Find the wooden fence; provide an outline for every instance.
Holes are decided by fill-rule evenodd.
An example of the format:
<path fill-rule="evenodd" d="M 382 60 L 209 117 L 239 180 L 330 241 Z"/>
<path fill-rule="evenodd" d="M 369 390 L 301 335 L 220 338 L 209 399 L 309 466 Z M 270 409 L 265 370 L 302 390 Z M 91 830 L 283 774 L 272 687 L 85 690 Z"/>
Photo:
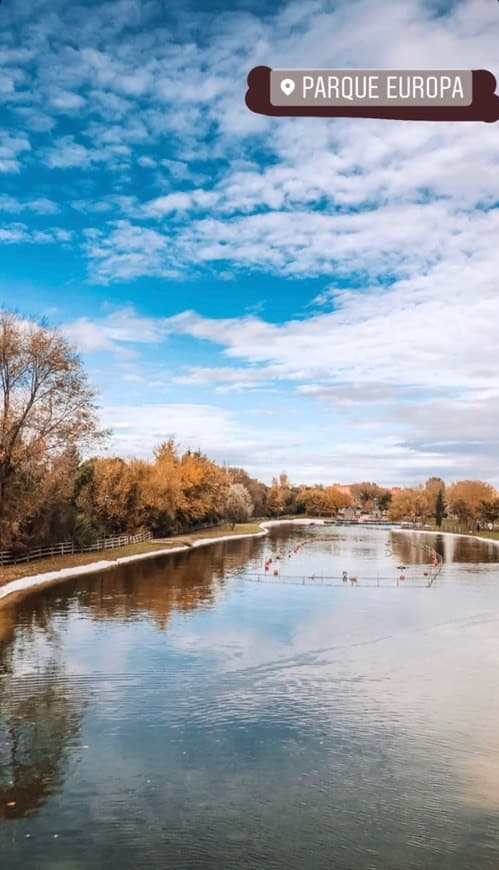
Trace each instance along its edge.
<path fill-rule="evenodd" d="M 107 549 L 122 547 L 139 543 L 153 539 L 150 532 L 140 534 L 134 535 L 122 535 L 100 539 L 87 547 L 80 547 L 71 542 L 62 542 L 49 547 L 40 547 L 18 552 L 10 550 L 0 550 L 0 567 L 19 563 L 35 561 L 44 558 L 71 554 L 86 553 Z"/>

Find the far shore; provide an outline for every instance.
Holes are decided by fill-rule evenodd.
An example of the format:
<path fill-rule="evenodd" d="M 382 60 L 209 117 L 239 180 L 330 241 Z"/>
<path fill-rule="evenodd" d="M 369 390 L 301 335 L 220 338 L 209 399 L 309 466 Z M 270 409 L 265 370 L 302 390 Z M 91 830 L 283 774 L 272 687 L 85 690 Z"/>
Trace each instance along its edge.
<path fill-rule="evenodd" d="M 107 557 L 94 562 L 96 553 L 77 554 L 55 557 L 28 564 L 0 567 L 0 609 L 5 605 L 11 605 L 28 596 L 34 591 L 59 584 L 70 578 L 113 569 L 120 565 L 181 552 L 186 552 L 191 549 L 225 541 L 265 536 L 271 526 L 288 524 L 309 525 L 310 523 L 323 524 L 325 519 L 310 517 L 293 518 L 284 517 L 277 520 L 236 524 L 233 530 L 229 524 L 169 538 L 151 540 L 140 544 L 100 551 Z M 443 534 L 451 536 L 477 539 L 490 543 L 499 544 L 499 539 L 486 537 L 483 533 L 459 533 L 442 530 L 416 529 L 403 529 L 404 532 L 431 534 Z"/>

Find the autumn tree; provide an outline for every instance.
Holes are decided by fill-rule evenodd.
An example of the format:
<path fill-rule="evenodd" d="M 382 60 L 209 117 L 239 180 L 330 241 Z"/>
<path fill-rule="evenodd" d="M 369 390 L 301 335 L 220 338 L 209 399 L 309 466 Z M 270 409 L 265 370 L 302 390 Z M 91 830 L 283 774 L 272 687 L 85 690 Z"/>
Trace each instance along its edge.
<path fill-rule="evenodd" d="M 136 491 L 132 485 L 129 465 L 124 460 L 118 457 L 99 457 L 89 460 L 86 464 L 85 484 L 80 487 L 76 500 L 79 510 L 88 516 L 91 516 L 99 529 L 104 534 L 119 534 L 136 530 Z"/>
<path fill-rule="evenodd" d="M 278 516 L 284 513 L 291 514 L 296 512 L 296 499 L 297 489 L 290 485 L 287 473 L 283 471 L 277 477 L 273 477 L 271 486 L 268 490 L 266 504 L 268 516 Z"/>
<path fill-rule="evenodd" d="M 182 499 L 182 487 L 179 449 L 172 438 L 158 445 L 154 452 L 154 460 L 148 471 L 145 467 L 139 475 L 138 486 L 141 494 L 140 499 L 145 525 L 155 533 L 162 534 L 170 534 L 178 530 L 178 512 Z"/>
<path fill-rule="evenodd" d="M 395 521 L 408 520 L 414 522 L 419 521 L 424 523 L 428 517 L 432 514 L 432 504 L 430 495 L 422 486 L 417 487 L 410 487 L 404 488 L 394 494 L 389 509 L 389 518 Z"/>
<path fill-rule="evenodd" d="M 303 506 L 305 512 L 311 516 L 335 516 L 339 510 L 350 506 L 352 501 L 350 496 L 333 485 L 326 487 L 319 485 L 314 486 L 300 488 L 297 498 L 297 503 L 298 507 Z"/>
<path fill-rule="evenodd" d="M 390 502 L 392 497 L 391 491 L 372 482 L 363 482 L 354 484 L 350 487 L 351 495 L 355 503 L 362 507 L 371 509 L 377 504 L 380 510 L 386 509 Z"/>
<path fill-rule="evenodd" d="M 254 507 L 253 515 L 257 517 L 261 517 L 265 515 L 267 511 L 267 503 L 269 487 L 255 478 L 251 477 L 244 469 L 236 467 L 229 467 L 227 470 L 232 483 L 240 483 L 247 489 L 251 497 Z"/>
<path fill-rule="evenodd" d="M 23 510 L 23 494 L 43 467 L 48 468 L 55 458 L 72 447 L 79 448 L 92 442 L 103 435 L 97 424 L 94 392 L 89 386 L 79 356 L 58 330 L 49 328 L 46 324 L 24 319 L 3 309 L 0 313 L 0 545 L 10 545 L 15 535 L 16 525 Z"/>
<path fill-rule="evenodd" d="M 499 498 L 495 498 L 488 501 L 482 501 L 480 509 L 480 515 L 483 520 L 487 522 L 494 522 L 499 519 Z"/>
<path fill-rule="evenodd" d="M 496 490 L 489 484 L 485 482 L 477 480 L 464 480 L 455 483 L 447 490 L 447 496 L 449 512 L 456 516 L 462 523 L 468 523 L 477 519 L 481 516 L 483 502 L 489 502 L 494 500 L 497 496 Z"/>
<path fill-rule="evenodd" d="M 297 503 L 299 508 L 302 508 L 303 512 L 311 516 L 321 516 L 324 509 L 324 487 L 317 485 L 319 486 L 301 486 L 297 498 Z"/>
<path fill-rule="evenodd" d="M 292 515 L 300 512 L 299 496 L 300 488 L 291 484 L 287 474 L 284 470 L 277 477 L 273 477 L 271 487 L 267 490 L 266 507 L 266 511 L 269 516 Z"/>
<path fill-rule="evenodd" d="M 254 506 L 250 494 L 245 486 L 239 483 L 232 483 L 229 488 L 225 509 L 225 516 L 232 524 L 232 529 L 238 523 L 247 522 L 253 513 Z"/>
<path fill-rule="evenodd" d="M 21 540 L 28 546 L 49 545 L 65 540 L 74 540 L 78 521 L 77 511 L 74 502 L 74 485 L 80 462 L 78 451 L 73 448 L 69 448 L 46 463 L 38 463 L 35 476 L 30 489 L 24 488 L 25 505 L 17 526 Z"/>
<path fill-rule="evenodd" d="M 197 525 L 215 522 L 223 517 L 227 495 L 230 485 L 230 480 L 225 470 L 198 451 L 194 452 L 188 451 L 182 455 L 179 465 L 180 479 L 180 494 L 177 515 L 181 524 L 185 526 Z"/>
<path fill-rule="evenodd" d="M 336 514 L 341 509 L 349 508 L 352 504 L 352 499 L 350 495 L 344 492 L 333 485 L 325 488 L 325 502 L 327 510 L 332 514 Z"/>

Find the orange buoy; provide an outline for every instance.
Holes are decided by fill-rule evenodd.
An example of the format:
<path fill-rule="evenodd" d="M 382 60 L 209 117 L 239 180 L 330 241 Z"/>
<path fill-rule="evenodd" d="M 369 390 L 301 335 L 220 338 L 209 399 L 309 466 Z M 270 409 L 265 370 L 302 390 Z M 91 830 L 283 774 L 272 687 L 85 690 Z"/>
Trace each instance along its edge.
<path fill-rule="evenodd" d="M 401 574 L 399 578 L 402 581 L 406 579 L 405 575 L 403 574 Z"/>
<path fill-rule="evenodd" d="M 278 576 L 279 573 L 278 570 L 274 570 L 273 574 L 274 576 Z"/>

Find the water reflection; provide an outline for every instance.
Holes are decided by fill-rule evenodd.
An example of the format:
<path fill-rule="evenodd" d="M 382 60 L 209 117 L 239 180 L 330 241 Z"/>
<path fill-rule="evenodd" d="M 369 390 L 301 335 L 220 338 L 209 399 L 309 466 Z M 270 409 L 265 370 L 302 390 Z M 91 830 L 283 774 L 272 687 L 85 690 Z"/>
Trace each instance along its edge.
<path fill-rule="evenodd" d="M 214 604 L 218 590 L 227 577 L 246 564 L 256 549 L 254 540 L 248 538 L 227 556 L 225 544 L 151 561 L 135 564 L 132 572 L 124 567 L 94 576 L 90 575 L 85 587 L 77 580 L 33 594 L 29 601 L 0 610 L 0 817 L 17 818 L 30 816 L 61 786 L 69 749 L 78 736 L 84 702 L 78 685 L 78 693 L 72 690 L 64 664 L 64 643 L 57 630 L 53 617 L 68 617 L 77 605 L 80 615 L 98 622 L 139 620 L 146 614 L 160 630 L 165 630 L 172 611 L 186 612 Z M 40 665 L 43 650 L 50 650 L 51 658 Z"/>
<path fill-rule="evenodd" d="M 60 684 L 52 668 L 48 668 L 38 675 L 44 687 L 21 698 L 13 696 L 9 681 L 3 678 L 0 693 L 2 716 L 0 724 L 0 816 L 8 818 L 31 816 L 60 785 L 63 777 L 68 745 L 77 736 L 80 719 L 80 710 L 72 701 L 65 687 Z"/>
<path fill-rule="evenodd" d="M 25 601 L 0 620 L 1 655 L 9 670 L 0 680 L 5 731 L 2 735 L 2 774 L 3 800 L 11 795 L 9 783 L 32 782 L 15 816 L 0 823 L 1 854 L 9 870 L 32 866 L 151 867 L 295 870 L 401 870 L 496 870 L 499 856 L 496 784 L 499 780 L 497 669 L 499 662 L 499 575 L 496 552 L 480 551 L 481 565 L 470 562 L 477 541 L 450 550 L 447 538 L 364 530 L 279 529 L 267 540 L 247 540 L 142 563 L 56 587 Z M 320 588 L 249 583 L 245 578 L 273 557 L 283 573 L 336 572 L 352 566 L 362 574 L 391 571 L 404 561 L 420 573 L 427 557 L 418 540 L 443 552 L 447 568 L 462 571 L 460 584 L 439 582 L 431 589 Z"/>
<path fill-rule="evenodd" d="M 82 699 L 76 699 L 65 679 L 64 658 L 50 610 L 45 606 L 40 609 L 35 608 L 22 633 L 16 633 L 16 609 L 4 609 L 0 621 L 0 661 L 2 665 L 0 677 L 0 817 L 13 819 L 32 816 L 50 796 L 59 789 L 63 780 L 70 747 L 78 735 L 82 714 Z M 43 653 L 40 641 L 43 636 L 48 642 Z"/>
<path fill-rule="evenodd" d="M 398 555 L 400 559 L 410 564 L 424 563 L 427 558 L 426 549 L 429 544 L 442 556 L 444 563 L 468 564 L 469 565 L 499 562 L 499 543 L 483 540 L 477 537 L 463 537 L 456 535 L 437 533 L 430 534 L 414 532 L 408 533 L 393 531 L 391 535 L 393 549 Z"/>

